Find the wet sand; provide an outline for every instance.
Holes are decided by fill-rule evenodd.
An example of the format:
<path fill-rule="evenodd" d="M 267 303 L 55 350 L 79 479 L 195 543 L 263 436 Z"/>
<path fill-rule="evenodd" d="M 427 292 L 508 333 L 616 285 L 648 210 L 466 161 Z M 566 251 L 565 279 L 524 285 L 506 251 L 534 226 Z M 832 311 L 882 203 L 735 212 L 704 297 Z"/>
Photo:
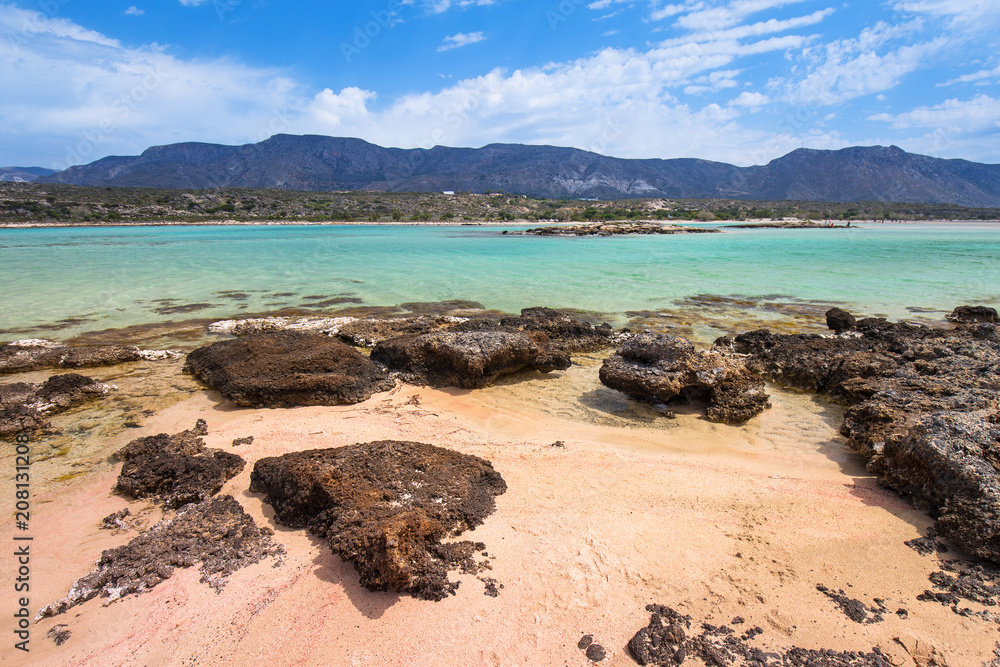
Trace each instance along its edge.
<path fill-rule="evenodd" d="M 877 484 L 838 434 L 841 410 L 823 399 L 770 387 L 774 408 L 740 428 L 708 423 L 692 408 L 670 419 L 651 407 L 634 403 L 598 384 L 599 354 L 560 374 L 527 376 L 476 392 L 403 386 L 356 406 L 266 410 L 234 409 L 180 373 L 180 361 L 135 364 L 87 373 L 121 387 L 114 398 L 52 418 L 67 434 L 33 441 L 31 611 L 64 596 L 74 581 L 90 571 L 103 550 L 127 543 L 137 532 L 117 534 L 98 528 L 102 518 L 126 506 L 148 527 L 162 515 L 152 504 L 111 494 L 119 467 L 108 455 L 136 436 L 189 429 L 199 417 L 208 421 L 207 444 L 245 456 L 247 468 L 223 487 L 288 549 L 283 565 L 267 560 L 234 573 L 221 595 L 199 582 L 197 568 L 183 570 L 147 593 L 104 606 L 99 598 L 31 626 L 31 654 L 14 651 L 10 632 L 0 654 L 5 665 L 247 665 L 265 659 L 277 665 L 588 665 L 576 642 L 588 633 L 609 652 L 602 665 L 634 665 L 625 644 L 649 619 L 646 604 L 665 604 L 702 622 L 723 625 L 739 615 L 765 632 L 751 643 L 766 650 L 805 648 L 868 651 L 877 646 L 897 665 L 927 665 L 933 652 L 950 667 L 977 666 L 992 658 L 999 634 L 994 623 L 958 616 L 942 605 L 915 600 L 927 588 L 937 558 L 921 556 L 903 544 L 931 525 L 929 518 Z M 307 532 L 276 525 L 269 504 L 247 490 L 254 461 L 266 456 L 381 439 L 418 440 L 487 458 L 509 485 L 483 526 L 461 537 L 485 543 L 501 590 L 496 598 L 484 595 L 484 583 L 464 574 L 457 595 L 437 603 L 362 589 L 356 573 Z M 815 587 L 820 583 L 871 606 L 880 597 L 890 610 L 882 623 L 855 624 Z M 12 447 L 2 453 L 6 488 L 0 508 L 12 516 Z M 60 647 L 45 635 L 57 624 L 66 624 L 73 635 Z M 10 590 L 0 598 L 0 618 L 12 619 L 16 602 Z M 15 579 L 13 558 L 0 558 L 0 581 Z M 232 439 L 254 435 L 253 445 L 232 448 Z M 45 377 L 32 373 L 3 381 Z"/>

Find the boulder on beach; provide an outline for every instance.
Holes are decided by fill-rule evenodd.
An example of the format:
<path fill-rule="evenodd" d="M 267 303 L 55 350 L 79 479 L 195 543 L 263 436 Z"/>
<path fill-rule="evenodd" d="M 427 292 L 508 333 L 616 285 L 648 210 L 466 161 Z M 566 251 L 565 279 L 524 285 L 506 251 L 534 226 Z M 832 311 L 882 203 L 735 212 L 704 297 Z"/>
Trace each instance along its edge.
<path fill-rule="evenodd" d="M 544 333 L 507 330 L 487 321 L 470 321 L 453 330 L 413 336 L 405 336 L 381 342 L 372 351 L 371 360 L 398 374 L 404 381 L 437 387 L 451 386 L 472 389 L 488 386 L 501 376 L 529 370 L 543 372 L 568 369 L 572 363 L 566 352 L 554 349 Z"/>
<path fill-rule="evenodd" d="M 734 339 L 735 350 L 749 355 L 748 366 L 777 382 L 826 394 L 847 404 L 841 429 L 851 447 L 867 458 L 868 468 L 884 485 L 899 492 L 938 521 L 939 532 L 973 555 L 1000 563 L 1000 530 L 996 528 L 1000 510 L 1000 474 L 995 463 L 1000 460 L 1000 433 L 993 417 L 1000 407 L 1000 327 L 981 323 L 950 330 L 870 318 L 857 322 L 857 338 L 826 338 L 814 335 L 781 335 L 762 330 L 739 335 Z"/>
<path fill-rule="evenodd" d="M 696 400 L 707 400 L 706 418 L 712 421 L 733 424 L 743 423 L 771 406 L 762 380 L 748 370 L 740 358 L 719 348 L 708 351 L 699 351 L 686 339 L 666 334 L 643 333 L 635 336 L 620 347 L 613 356 L 605 360 L 599 373 L 600 381 L 606 386 L 641 400 L 662 403 Z"/>
<path fill-rule="evenodd" d="M 49 423 L 42 419 L 44 415 L 55 414 L 93 399 L 105 396 L 114 390 L 113 386 L 98 382 L 92 378 L 76 374 L 63 374 L 52 376 L 42 384 L 26 383 L 14 383 L 0 384 L 0 437 L 47 428 Z"/>
<path fill-rule="evenodd" d="M 216 449 L 208 449 L 200 436 L 207 433 L 200 419 L 195 428 L 172 435 L 162 434 L 135 439 L 116 452 L 116 457 L 124 462 L 114 490 L 132 498 L 155 498 L 169 508 L 175 508 L 205 500 L 218 492 L 225 482 L 241 472 L 246 462 L 238 455 Z"/>
<path fill-rule="evenodd" d="M 338 405 L 359 403 L 370 398 L 373 394 L 391 389 L 395 383 L 367 358 L 356 350 L 333 338 L 319 334 L 285 331 L 247 336 L 242 338 L 222 341 L 197 349 L 188 355 L 185 369 L 207 385 L 218 390 L 224 398 L 240 406 L 259 408 L 279 408 L 310 405 Z"/>
<path fill-rule="evenodd" d="M 958 323 L 996 323 L 1000 322 L 997 310 L 991 307 L 962 305 L 955 308 L 946 318 L 950 321 Z"/>
<path fill-rule="evenodd" d="M 171 576 L 177 567 L 187 568 L 200 563 L 201 581 L 221 592 L 229 575 L 241 568 L 259 562 L 267 557 L 280 557 L 285 548 L 272 540 L 273 531 L 258 528 L 253 519 L 232 496 L 222 496 L 184 507 L 175 518 L 162 521 L 125 545 L 104 551 L 98 561 L 96 570 L 76 581 L 66 597 L 44 607 L 38 613 L 35 620 L 56 615 L 100 595 L 110 602 L 131 594 L 138 594 L 153 588 Z"/>
<path fill-rule="evenodd" d="M 277 523 L 307 529 L 326 540 L 335 554 L 352 563 L 360 575 L 361 584 L 372 590 L 392 590 L 438 601 L 453 593 L 459 584 L 448 580 L 449 570 L 478 571 L 473 553 L 484 550 L 486 545 L 442 540 L 479 526 L 495 509 L 495 497 L 507 491 L 505 482 L 487 460 L 423 443 L 382 441 L 330 449 L 304 451 L 258 460 L 251 475 L 251 491 L 264 494 L 274 509 Z"/>
<path fill-rule="evenodd" d="M 825 315 L 828 328 L 839 334 L 852 329 L 856 328 L 856 319 L 852 314 L 838 307 L 835 307 L 828 310 Z"/>

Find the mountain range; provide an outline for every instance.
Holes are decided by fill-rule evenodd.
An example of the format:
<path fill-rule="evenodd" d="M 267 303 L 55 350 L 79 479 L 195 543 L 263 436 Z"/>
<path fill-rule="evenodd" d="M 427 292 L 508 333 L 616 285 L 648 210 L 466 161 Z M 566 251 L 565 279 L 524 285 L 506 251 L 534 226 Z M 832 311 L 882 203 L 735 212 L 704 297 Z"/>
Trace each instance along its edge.
<path fill-rule="evenodd" d="M 620 159 L 578 149 L 538 145 L 493 144 L 477 149 L 438 146 L 430 149 L 384 148 L 359 139 L 306 135 L 277 135 L 259 143 L 235 146 L 200 143 L 182 143 L 149 148 L 137 157 L 113 156 L 36 178 L 36 182 L 80 185 L 207 189 L 219 187 L 273 188 L 309 191 L 358 190 L 401 192 L 469 191 L 474 193 L 503 192 L 553 198 L 719 198 L 749 200 L 881 201 L 956 204 L 975 207 L 1000 207 L 1000 166 L 907 153 L 898 147 L 852 147 L 834 151 L 798 149 L 765 165 L 745 167 L 698 159 Z"/>
<path fill-rule="evenodd" d="M 33 182 L 40 177 L 49 175 L 55 173 L 54 170 L 38 167 L 0 167 L 0 182 Z"/>

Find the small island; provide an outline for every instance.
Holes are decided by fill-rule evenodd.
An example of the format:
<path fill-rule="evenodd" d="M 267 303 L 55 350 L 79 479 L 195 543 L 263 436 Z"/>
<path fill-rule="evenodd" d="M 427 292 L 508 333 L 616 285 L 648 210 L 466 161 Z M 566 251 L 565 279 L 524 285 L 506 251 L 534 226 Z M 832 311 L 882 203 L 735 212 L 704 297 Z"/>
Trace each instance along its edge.
<path fill-rule="evenodd" d="M 858 228 L 851 226 L 850 220 L 844 224 L 838 224 L 831 221 L 821 222 L 813 220 L 787 220 L 783 221 L 764 221 L 752 223 L 747 223 L 724 226 L 729 229 L 839 229 Z"/>

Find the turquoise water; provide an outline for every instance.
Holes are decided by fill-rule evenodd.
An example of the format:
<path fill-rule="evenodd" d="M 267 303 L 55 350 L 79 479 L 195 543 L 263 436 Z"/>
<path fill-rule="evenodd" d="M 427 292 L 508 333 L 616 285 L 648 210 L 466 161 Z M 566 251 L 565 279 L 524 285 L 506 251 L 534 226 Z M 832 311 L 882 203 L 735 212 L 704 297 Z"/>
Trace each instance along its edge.
<path fill-rule="evenodd" d="M 720 234 L 593 238 L 550 238 L 502 235 L 497 227 L 437 226 L 250 226 L 0 229 L 0 266 L 4 267 L 0 293 L 0 329 L 6 339 L 63 321 L 56 338 L 86 331 L 192 317 L 218 318 L 308 304 L 305 296 L 355 299 L 370 307 L 465 298 L 510 313 L 533 304 L 601 311 L 620 323 L 625 311 L 671 309 L 676 301 L 699 294 L 751 296 L 780 295 L 811 302 L 838 302 L 860 313 L 907 317 L 909 307 L 948 311 L 959 303 L 1000 303 L 1000 225 L 946 223 L 899 225 L 866 225 L 850 230 L 733 230 Z M 210 304 L 187 313 L 157 313 L 157 307 Z M 224 291 L 245 292 L 245 301 L 220 296 Z"/>

